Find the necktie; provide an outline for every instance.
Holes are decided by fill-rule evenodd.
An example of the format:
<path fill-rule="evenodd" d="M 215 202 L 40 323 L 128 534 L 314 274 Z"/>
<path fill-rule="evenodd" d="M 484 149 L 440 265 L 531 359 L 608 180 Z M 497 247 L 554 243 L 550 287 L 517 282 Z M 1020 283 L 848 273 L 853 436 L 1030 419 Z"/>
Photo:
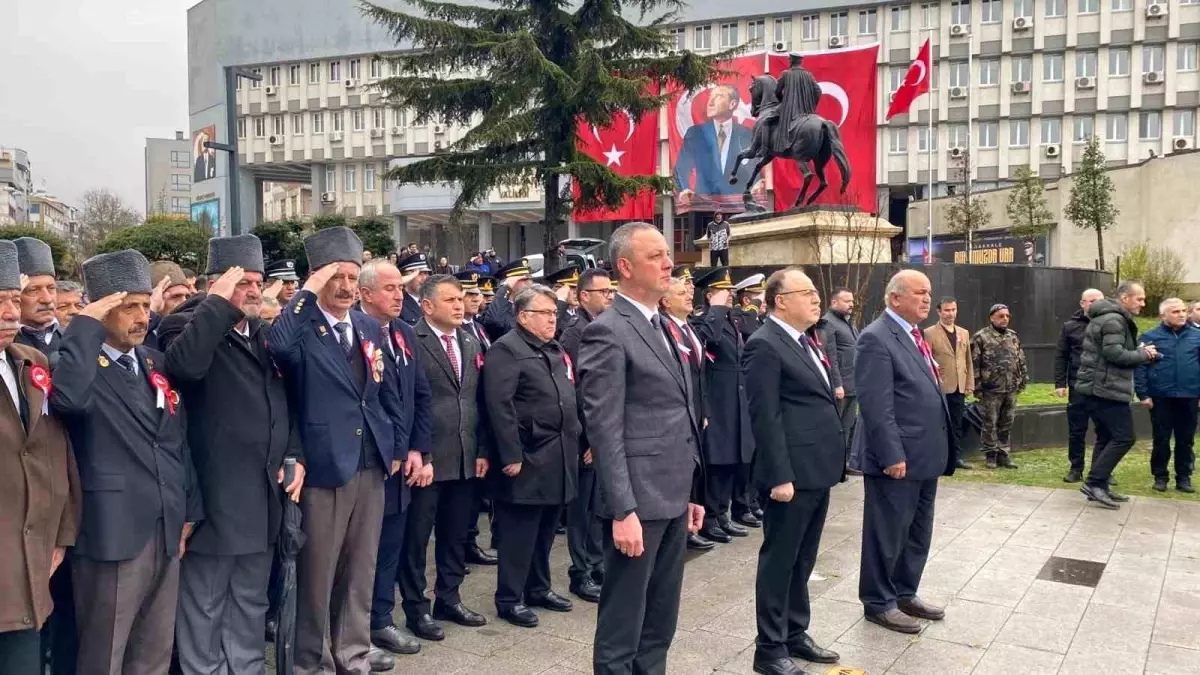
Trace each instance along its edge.
<path fill-rule="evenodd" d="M 678 344 L 682 342 L 681 334 L 678 327 L 672 320 L 666 323 L 672 337 L 676 342 Z M 685 364 L 690 364 L 690 355 L 681 349 L 680 354 Z"/>
<path fill-rule="evenodd" d="M 443 335 L 441 336 L 452 371 L 454 371 L 456 377 L 461 383 L 461 373 L 457 357 L 455 353 L 452 336 L 448 335 Z"/>
<path fill-rule="evenodd" d="M 698 357 L 702 352 L 702 346 L 699 340 L 687 323 L 683 323 L 683 329 L 691 342 L 694 350 Z"/>
<path fill-rule="evenodd" d="M 124 369 L 128 373 L 131 375 L 135 375 L 135 363 L 132 357 L 127 354 L 124 354 L 117 358 L 116 363 Z"/>
<path fill-rule="evenodd" d="M 347 358 L 351 357 L 352 341 L 349 335 L 349 331 L 350 325 L 345 322 L 338 322 L 334 327 L 337 336 L 338 342 Z"/>
<path fill-rule="evenodd" d="M 22 326 L 20 330 L 23 333 L 34 340 L 39 344 L 46 344 L 46 337 L 53 329 L 53 325 L 46 329 L 38 329 L 26 326 Z"/>
<path fill-rule="evenodd" d="M 718 149 L 720 150 L 724 148 L 725 142 L 727 138 L 727 133 L 723 125 L 718 127 L 717 139 L 718 141 Z"/>
<path fill-rule="evenodd" d="M 918 328 L 914 327 L 911 332 L 916 342 L 917 348 L 925 360 L 935 381 L 940 384 L 941 380 L 940 375 L 940 369 L 933 357 L 932 352 L 928 344 L 924 339 L 922 334 Z"/>

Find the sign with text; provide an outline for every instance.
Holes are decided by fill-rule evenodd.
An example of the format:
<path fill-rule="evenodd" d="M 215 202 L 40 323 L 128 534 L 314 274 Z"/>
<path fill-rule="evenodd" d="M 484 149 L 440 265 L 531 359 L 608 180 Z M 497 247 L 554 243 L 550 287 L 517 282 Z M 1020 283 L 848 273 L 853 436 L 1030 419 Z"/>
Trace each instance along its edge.
<path fill-rule="evenodd" d="M 910 263 L 1001 264 L 1010 264 L 1034 266 L 1046 266 L 1048 259 L 1048 245 L 1045 237 L 1020 239 L 1004 233 L 978 233 L 973 237 L 971 253 L 968 260 L 966 241 L 964 236 L 934 237 L 932 255 L 927 249 L 927 239 L 908 239 L 908 259 Z"/>

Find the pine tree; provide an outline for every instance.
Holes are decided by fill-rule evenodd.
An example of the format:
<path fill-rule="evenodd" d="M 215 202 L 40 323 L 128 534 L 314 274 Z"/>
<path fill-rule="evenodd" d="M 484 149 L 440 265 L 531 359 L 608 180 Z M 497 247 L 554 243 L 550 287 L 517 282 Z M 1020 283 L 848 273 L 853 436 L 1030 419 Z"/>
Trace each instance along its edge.
<path fill-rule="evenodd" d="M 1069 200 L 1064 212 L 1066 218 L 1080 228 L 1095 230 L 1097 239 L 1099 269 L 1105 269 L 1105 262 L 1103 232 L 1114 224 L 1120 211 L 1112 203 L 1113 182 L 1106 172 L 1105 159 L 1098 137 L 1093 136 L 1087 143 L 1080 164 L 1072 176 L 1072 185 Z"/>
<path fill-rule="evenodd" d="M 1044 235 L 1050 231 L 1054 215 L 1048 209 L 1042 181 L 1028 164 L 1018 168 L 1013 177 L 1014 185 L 1011 190 L 1007 207 L 1007 213 L 1010 224 L 1009 229 L 1012 236 L 1019 238 L 1030 238 Z"/>
<path fill-rule="evenodd" d="M 406 183 L 449 183 L 460 189 L 451 218 L 454 223 L 495 186 L 518 183 L 533 176 L 543 190 L 546 253 L 565 235 L 565 220 L 571 200 L 566 175 L 579 187 L 581 208 L 616 208 L 629 196 L 649 187 L 659 192 L 671 190 L 671 178 L 656 176 L 620 176 L 576 149 L 576 125 L 579 120 L 602 129 L 626 112 L 636 121 L 646 112 L 659 110 L 674 87 L 693 89 L 712 81 L 723 72 L 717 63 L 736 54 L 738 49 L 703 57 L 687 51 L 673 52 L 675 40 L 664 32 L 664 26 L 676 19 L 683 0 L 502 0 L 484 7 L 431 0 L 404 0 L 413 13 L 399 12 L 364 1 L 363 14 L 385 28 L 407 51 L 392 59 L 400 73 L 379 83 L 389 106 L 411 110 L 412 122 L 462 125 L 471 129 L 435 157 L 391 169 L 385 178 Z M 639 16 L 638 24 L 625 17 Z"/>
<path fill-rule="evenodd" d="M 992 215 L 981 199 L 973 197 L 972 190 L 970 152 L 965 152 L 962 158 L 962 182 L 958 186 L 954 197 L 946 210 L 946 221 L 952 231 L 964 235 L 966 243 L 967 262 L 971 260 L 973 233 L 988 226 Z"/>

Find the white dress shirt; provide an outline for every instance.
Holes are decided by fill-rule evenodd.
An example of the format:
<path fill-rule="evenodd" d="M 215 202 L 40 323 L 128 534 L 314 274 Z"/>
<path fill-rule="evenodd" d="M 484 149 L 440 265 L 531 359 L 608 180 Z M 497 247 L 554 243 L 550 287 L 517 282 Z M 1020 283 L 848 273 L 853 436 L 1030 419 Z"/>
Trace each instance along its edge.
<path fill-rule="evenodd" d="M 129 356 L 133 362 L 133 375 L 140 375 L 140 365 L 136 355 L 135 350 L 132 349 L 127 352 L 121 352 L 107 343 L 102 343 L 101 348 L 105 355 L 106 354 L 113 363 L 116 363 L 121 356 Z"/>
<path fill-rule="evenodd" d="M 353 344 L 353 327 L 348 310 L 341 320 L 329 313 L 322 306 L 317 305 L 332 330 L 338 334 L 338 328 L 336 327 L 338 323 L 344 323 L 348 326 L 345 331 L 335 336 L 338 340 L 338 344 L 341 345 L 343 340 L 349 340 L 348 344 Z"/>
<path fill-rule="evenodd" d="M 660 325 L 657 320 L 658 314 L 657 310 L 647 306 L 633 299 L 626 295 L 618 293 L 618 295 L 629 302 L 637 308 L 651 325 L 653 330 L 661 336 L 669 351 L 670 349 L 670 344 L 665 334 L 659 327 Z"/>
<path fill-rule="evenodd" d="M 18 386 L 14 368 L 7 353 L 0 352 L 0 377 L 7 389 L 11 400 L 14 406 L 18 411 L 20 410 Z"/>
<path fill-rule="evenodd" d="M 912 332 L 916 327 L 911 324 L 901 317 L 889 307 L 885 309 L 885 313 L 898 323 L 899 325 L 915 346 L 917 345 L 916 339 Z"/>
<path fill-rule="evenodd" d="M 688 344 L 682 347 L 695 354 L 699 358 L 703 358 L 703 351 L 702 346 L 686 321 L 681 320 L 673 316 L 670 316 L 671 321 L 675 324 Z"/>
<path fill-rule="evenodd" d="M 814 348 L 805 345 L 801 340 L 802 333 L 790 325 L 778 318 L 773 314 L 769 314 L 768 317 L 784 329 L 791 339 L 797 342 L 800 346 L 809 356 L 824 380 L 827 386 L 830 386 L 829 376 L 822 361 Z"/>
<path fill-rule="evenodd" d="M 450 336 L 450 344 L 455 356 L 455 362 L 459 368 L 456 374 L 461 383 L 463 373 L 462 352 L 458 340 L 457 331 L 453 331 L 448 333 L 442 331 L 431 323 L 428 325 L 437 338 L 441 347 L 445 350 L 446 346 L 444 336 Z"/>

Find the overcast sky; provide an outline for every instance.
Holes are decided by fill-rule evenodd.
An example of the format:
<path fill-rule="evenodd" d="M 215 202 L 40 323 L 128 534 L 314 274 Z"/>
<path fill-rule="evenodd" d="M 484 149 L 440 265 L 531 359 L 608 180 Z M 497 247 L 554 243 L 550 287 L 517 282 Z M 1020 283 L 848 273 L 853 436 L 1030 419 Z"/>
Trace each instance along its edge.
<path fill-rule="evenodd" d="M 146 137 L 174 137 L 174 131 L 187 129 L 187 43 L 186 10 L 199 0 L 14 0 L 0 0 L 0 63 L 4 63 L 0 87 L 0 146 L 23 148 L 30 155 L 35 189 L 44 188 L 75 205 L 86 190 L 108 187 L 140 211 L 144 211 L 144 149 Z"/>

